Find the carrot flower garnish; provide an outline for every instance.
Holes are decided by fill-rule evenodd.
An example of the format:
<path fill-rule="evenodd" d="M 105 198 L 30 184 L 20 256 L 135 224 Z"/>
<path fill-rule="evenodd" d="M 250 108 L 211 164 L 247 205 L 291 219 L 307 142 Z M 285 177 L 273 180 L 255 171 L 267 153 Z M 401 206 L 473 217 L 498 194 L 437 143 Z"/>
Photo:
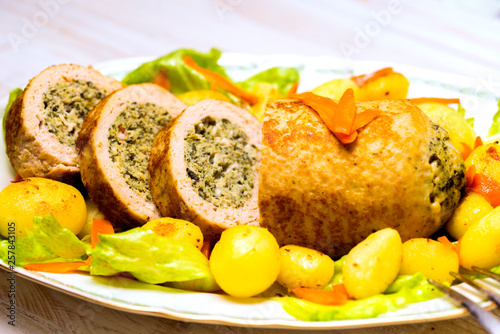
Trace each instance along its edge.
<path fill-rule="evenodd" d="M 359 87 L 361 87 L 365 85 L 369 82 L 381 77 L 387 76 L 388 75 L 394 73 L 393 68 L 391 67 L 387 67 L 368 74 L 366 74 L 355 76 L 351 76 L 351 80 Z"/>
<path fill-rule="evenodd" d="M 228 91 L 231 93 L 240 97 L 247 102 L 251 104 L 255 104 L 259 101 L 259 97 L 256 95 L 246 91 L 233 84 L 233 83 L 223 76 L 218 73 L 212 71 L 204 68 L 200 66 L 194 61 L 192 57 L 188 56 L 185 56 L 181 58 L 186 65 L 202 75 L 208 82 L 214 86 L 216 86 Z"/>
<path fill-rule="evenodd" d="M 305 104 L 315 110 L 326 125 L 341 142 L 345 144 L 352 143 L 357 137 L 357 130 L 366 125 L 383 112 L 377 109 L 369 109 L 360 113 L 356 113 L 356 107 L 354 99 L 354 94 L 352 89 L 347 89 L 341 98 L 338 103 L 329 98 L 318 95 L 311 92 L 301 93 L 292 97 L 299 99 Z"/>

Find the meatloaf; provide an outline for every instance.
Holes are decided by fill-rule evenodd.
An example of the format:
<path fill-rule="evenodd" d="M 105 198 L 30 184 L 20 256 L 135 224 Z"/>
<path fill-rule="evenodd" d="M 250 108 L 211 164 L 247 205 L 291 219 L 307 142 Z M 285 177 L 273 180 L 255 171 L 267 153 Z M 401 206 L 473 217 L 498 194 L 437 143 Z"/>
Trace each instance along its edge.
<path fill-rule="evenodd" d="M 261 226 L 268 228 L 281 245 L 294 244 L 314 248 L 336 258 L 343 255 L 374 231 L 388 227 L 398 230 L 403 240 L 415 237 L 427 237 L 439 229 L 451 215 L 460 198 L 465 179 L 464 163 L 459 153 L 452 145 L 445 131 L 433 123 L 414 105 L 404 100 L 389 100 L 356 103 L 358 113 L 370 108 L 382 109 L 382 114 L 360 130 L 357 138 L 352 144 L 343 145 L 330 131 L 315 111 L 298 100 L 281 99 L 269 102 L 263 124 L 263 141 L 260 180 L 259 206 L 261 217 Z"/>
<path fill-rule="evenodd" d="M 151 194 L 163 215 L 188 220 L 198 225 L 207 240 L 215 240 L 225 228 L 240 224 L 259 225 L 259 216 L 257 202 L 261 139 L 261 126 L 257 119 L 245 110 L 223 101 L 205 100 L 189 107 L 158 134 L 151 150 L 149 166 Z"/>
<path fill-rule="evenodd" d="M 7 116 L 6 123 L 6 150 L 11 163 L 15 171 L 23 178 L 37 176 L 55 179 L 70 183 L 76 183 L 79 179 L 79 169 L 75 147 L 76 140 L 83 120 L 89 110 L 103 98 L 110 93 L 123 87 L 122 83 L 106 76 L 91 68 L 78 65 L 56 65 L 48 68 L 32 79 L 22 93 L 13 104 Z"/>
<path fill-rule="evenodd" d="M 86 117 L 77 140 L 77 148 L 83 183 L 90 197 L 100 210 L 113 224 L 118 229 L 140 226 L 152 219 L 160 218 L 161 214 L 153 201 L 149 187 L 149 175 L 147 169 L 150 150 L 156 134 L 175 117 L 180 114 L 186 105 L 160 86 L 150 83 L 127 86 L 113 93 L 101 101 Z"/>

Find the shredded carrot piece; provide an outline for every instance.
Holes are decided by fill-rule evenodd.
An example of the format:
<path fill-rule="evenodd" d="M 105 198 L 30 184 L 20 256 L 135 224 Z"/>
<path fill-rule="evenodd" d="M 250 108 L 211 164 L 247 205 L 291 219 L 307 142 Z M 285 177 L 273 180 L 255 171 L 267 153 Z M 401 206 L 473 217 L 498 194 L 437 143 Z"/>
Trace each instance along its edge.
<path fill-rule="evenodd" d="M 332 285 L 333 290 L 326 290 L 306 288 L 297 288 L 292 290 L 293 293 L 300 298 L 319 304 L 326 305 L 342 305 L 346 303 L 349 297 L 345 288 L 343 284 Z"/>
<path fill-rule="evenodd" d="M 296 94 L 298 87 L 299 82 L 295 82 L 290 88 L 287 93 L 286 92 L 285 98 L 292 98 L 292 96 Z"/>
<path fill-rule="evenodd" d="M 394 73 L 393 68 L 391 67 L 387 67 L 371 73 L 355 76 L 351 76 L 351 80 L 359 87 L 361 87 L 369 82 L 381 77 L 387 76 L 388 75 Z"/>
<path fill-rule="evenodd" d="M 461 152 L 460 152 L 463 159 L 465 161 L 470 154 L 471 154 L 473 150 L 470 146 L 463 142 L 459 143 L 462 144 L 463 148 Z"/>
<path fill-rule="evenodd" d="M 423 97 L 421 98 L 415 98 L 407 99 L 411 102 L 415 104 L 427 103 L 431 102 L 445 104 L 460 104 L 460 99 L 456 98 L 439 98 L 427 97 Z"/>
<path fill-rule="evenodd" d="M 166 89 L 166 90 L 170 90 L 170 83 L 168 79 L 168 74 L 166 70 L 162 69 L 160 69 L 155 78 L 153 82 L 154 83 Z"/>
<path fill-rule="evenodd" d="M 457 249 L 456 245 L 455 245 L 451 242 L 449 240 L 446 236 L 442 236 L 437 239 L 437 240 L 443 244 L 446 247 L 454 251 L 458 254 L 459 254 L 459 248 Z"/>
<path fill-rule="evenodd" d="M 217 73 L 207 69 L 203 68 L 196 63 L 190 56 L 185 56 L 181 58 L 185 64 L 205 77 L 205 79 L 213 85 L 217 86 L 228 91 L 233 94 L 237 95 L 250 104 L 256 104 L 259 100 L 258 96 L 242 89 L 238 87 L 221 75 Z"/>
<path fill-rule="evenodd" d="M 208 259 L 210 259 L 211 243 L 210 241 L 204 241 L 203 246 L 202 245 L 201 251 L 205 256 Z"/>
<path fill-rule="evenodd" d="M 474 177 L 476 173 L 476 167 L 473 165 L 467 169 L 466 174 L 466 186 L 470 188 L 472 185 L 474 178 Z"/>
<path fill-rule="evenodd" d="M 357 130 L 366 125 L 379 115 L 382 111 L 374 109 L 370 109 L 358 114 L 356 112 L 353 90 L 347 89 L 338 103 L 331 99 L 308 92 L 292 96 L 299 99 L 317 112 L 326 125 L 341 142 L 345 144 L 352 143 L 358 136 Z"/>
<path fill-rule="evenodd" d="M 75 271 L 81 267 L 89 265 L 91 261 L 91 257 L 88 257 L 86 261 L 64 262 L 38 263 L 33 263 L 24 265 L 24 268 L 28 270 L 32 270 L 44 272 L 55 273 L 65 273 Z"/>
<path fill-rule="evenodd" d="M 483 145 L 483 142 L 480 136 L 478 136 L 475 138 L 474 149 L 478 148 L 478 147 Z"/>
<path fill-rule="evenodd" d="M 99 240 L 98 235 L 101 234 L 114 234 L 114 230 L 112 224 L 107 220 L 95 218 L 93 218 L 93 222 L 91 232 L 91 242 L 92 248 L 95 248 L 95 244 L 100 241 Z"/>
<path fill-rule="evenodd" d="M 473 177 L 472 183 L 470 186 L 470 190 L 477 193 L 481 195 L 494 207 L 500 206 L 500 183 L 494 179 L 483 174 L 479 173 L 475 173 Z"/>

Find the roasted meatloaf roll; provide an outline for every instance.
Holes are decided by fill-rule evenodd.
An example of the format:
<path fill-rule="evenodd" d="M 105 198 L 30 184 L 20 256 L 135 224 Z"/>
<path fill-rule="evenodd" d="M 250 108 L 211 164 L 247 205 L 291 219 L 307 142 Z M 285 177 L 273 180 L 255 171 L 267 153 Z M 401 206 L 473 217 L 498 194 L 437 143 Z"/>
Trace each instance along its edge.
<path fill-rule="evenodd" d="M 211 100 L 203 100 L 187 109 L 158 134 L 151 150 L 149 166 L 151 191 L 154 199 L 163 215 L 187 220 L 199 225 L 206 239 L 215 240 L 222 231 L 229 227 L 241 224 L 258 225 L 259 217 L 257 204 L 258 186 L 258 176 L 260 160 L 261 132 L 261 125 L 249 112 L 226 102 Z"/>
<path fill-rule="evenodd" d="M 61 180 L 70 183 L 74 183 L 79 180 L 79 169 L 75 147 L 76 140 L 84 118 L 89 110 L 108 94 L 123 87 L 122 83 L 103 75 L 90 67 L 86 67 L 78 65 L 57 65 L 48 68 L 32 79 L 22 93 L 14 103 L 8 113 L 6 123 L 6 150 L 13 168 L 23 178 L 37 176 Z"/>
<path fill-rule="evenodd" d="M 335 257 L 343 255 L 374 231 L 388 227 L 398 230 L 403 240 L 415 237 L 427 237 L 439 229 L 450 216 L 458 203 L 465 180 L 465 170 L 463 160 L 458 151 L 451 145 L 447 133 L 428 119 L 419 108 L 404 100 L 392 100 L 357 103 L 357 113 L 372 107 L 382 110 L 382 114 L 360 130 L 357 138 L 352 144 L 344 145 L 333 135 L 315 111 L 296 100 L 274 100 L 268 104 L 263 125 L 263 139 L 259 202 L 261 225 L 268 228 L 281 245 L 295 244 L 313 248 Z"/>
<path fill-rule="evenodd" d="M 82 179 L 91 199 L 117 229 L 122 229 L 139 226 L 152 219 L 160 218 L 161 214 L 153 201 L 149 187 L 149 175 L 147 169 L 150 151 L 154 138 L 158 132 L 184 109 L 186 105 L 169 92 L 155 84 L 146 83 L 138 85 L 132 85 L 117 91 L 104 99 L 88 114 L 84 122 L 77 141 L 77 147 Z"/>

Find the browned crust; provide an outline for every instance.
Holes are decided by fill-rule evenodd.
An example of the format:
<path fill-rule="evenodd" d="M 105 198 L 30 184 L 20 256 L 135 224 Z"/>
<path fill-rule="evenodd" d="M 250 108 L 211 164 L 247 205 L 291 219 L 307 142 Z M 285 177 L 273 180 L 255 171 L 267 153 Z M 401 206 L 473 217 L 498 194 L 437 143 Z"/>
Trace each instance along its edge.
<path fill-rule="evenodd" d="M 22 93 L 16 100 L 8 113 L 6 121 L 6 152 L 13 167 L 17 174 L 24 178 L 37 176 L 54 179 L 74 184 L 79 182 L 79 168 L 75 150 L 60 143 L 41 124 L 43 106 L 42 105 L 42 97 L 47 87 L 59 81 L 82 77 L 93 81 L 97 86 L 111 92 L 124 86 L 118 81 L 104 76 L 90 67 L 70 64 L 72 65 L 55 65 L 48 68 L 32 79 Z"/>
<path fill-rule="evenodd" d="M 154 84 L 147 83 L 138 85 L 132 85 L 111 94 L 104 99 L 89 113 L 85 119 L 77 141 L 77 149 L 81 170 L 82 180 L 92 200 L 100 210 L 113 224 L 119 230 L 140 226 L 152 219 L 160 218 L 161 214 L 155 204 L 144 199 L 128 187 L 109 157 L 107 136 L 109 128 L 123 109 L 132 102 L 144 103 L 149 102 L 166 108 L 174 118 L 187 106 L 166 90 Z"/>
<path fill-rule="evenodd" d="M 428 237 L 442 225 L 444 214 L 436 214 L 440 209 L 431 206 L 429 196 L 433 188 L 431 167 L 428 163 L 430 154 L 428 148 L 432 125 L 425 115 L 411 103 L 401 100 L 357 103 L 357 113 L 369 108 L 380 108 L 384 113 L 359 131 L 358 137 L 353 144 L 343 145 L 331 132 L 314 111 L 297 100 L 275 100 L 268 103 L 263 126 L 263 139 L 259 202 L 262 226 L 268 228 L 281 245 L 294 244 L 314 248 L 334 257 L 341 256 L 375 230 L 390 227 L 399 231 L 403 240 L 413 237 Z"/>
<path fill-rule="evenodd" d="M 229 227 L 242 224 L 253 225 L 259 225 L 259 216 L 257 203 L 259 163 L 254 168 L 255 186 L 251 196 L 242 207 L 236 209 L 232 208 L 224 209 L 218 208 L 202 199 L 192 188 L 191 181 L 187 175 L 184 157 L 184 140 L 188 129 L 208 115 L 215 117 L 225 118 L 237 125 L 247 134 L 250 143 L 261 149 L 261 124 L 250 114 L 244 110 L 226 102 L 211 100 L 204 100 L 193 106 L 188 107 L 180 116 L 175 119 L 160 132 L 155 139 L 151 152 L 149 165 L 150 179 L 150 186 L 153 197 L 163 215 L 187 220 L 199 226 L 203 233 L 206 240 L 214 240 L 218 238 L 221 232 Z"/>

